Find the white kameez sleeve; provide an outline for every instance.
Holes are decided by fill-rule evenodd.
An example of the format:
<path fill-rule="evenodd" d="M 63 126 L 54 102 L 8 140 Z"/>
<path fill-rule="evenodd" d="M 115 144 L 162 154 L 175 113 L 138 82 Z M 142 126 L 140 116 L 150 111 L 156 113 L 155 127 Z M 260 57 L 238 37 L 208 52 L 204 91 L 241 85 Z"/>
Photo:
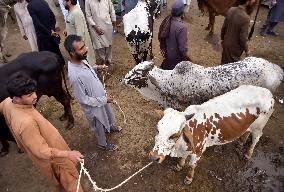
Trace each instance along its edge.
<path fill-rule="evenodd" d="M 116 20 L 116 16 L 113 4 L 111 0 L 109 0 L 109 8 L 110 10 L 109 11 L 112 23 L 113 22 L 117 21 Z"/>
<path fill-rule="evenodd" d="M 95 26 L 96 24 L 93 19 L 92 16 L 90 4 L 91 3 L 87 0 L 85 2 L 85 11 L 87 20 L 90 26 Z"/>
<path fill-rule="evenodd" d="M 107 104 L 107 98 L 106 96 L 98 97 L 91 97 L 87 95 L 87 90 L 82 80 L 81 80 L 78 76 L 76 80 L 74 80 L 70 79 L 70 82 L 73 88 L 73 91 L 74 95 L 80 104 L 88 105 L 90 106 L 97 107 L 101 107 Z"/>

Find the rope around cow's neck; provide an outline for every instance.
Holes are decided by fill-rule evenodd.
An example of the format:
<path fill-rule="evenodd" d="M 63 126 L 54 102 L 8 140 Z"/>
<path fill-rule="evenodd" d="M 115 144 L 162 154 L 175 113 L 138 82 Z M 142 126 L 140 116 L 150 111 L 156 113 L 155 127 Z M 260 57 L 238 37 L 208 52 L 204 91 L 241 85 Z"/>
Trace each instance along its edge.
<path fill-rule="evenodd" d="M 120 187 L 127 182 L 133 177 L 142 171 L 153 163 L 154 162 L 151 162 L 133 174 L 125 180 L 119 184 L 114 187 L 108 189 L 104 189 L 97 186 L 95 181 L 93 181 L 89 173 L 85 167 L 84 166 L 84 159 L 81 163 L 80 161 L 81 166 L 80 173 L 78 181 L 77 188 L 76 192 L 80 192 L 79 191 L 80 182 L 82 173 L 83 171 L 85 175 L 86 174 L 89 180 L 92 184 L 93 185 L 93 189 L 96 191 L 102 191 L 104 192 L 111 191 Z"/>

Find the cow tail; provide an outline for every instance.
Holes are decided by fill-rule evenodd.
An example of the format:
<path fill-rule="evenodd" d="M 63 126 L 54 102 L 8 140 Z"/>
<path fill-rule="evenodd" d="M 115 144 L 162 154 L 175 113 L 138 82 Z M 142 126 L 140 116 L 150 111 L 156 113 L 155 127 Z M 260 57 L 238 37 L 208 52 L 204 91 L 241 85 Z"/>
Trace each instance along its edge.
<path fill-rule="evenodd" d="M 58 58 L 59 59 L 60 67 L 60 72 L 62 76 L 66 92 L 69 98 L 73 98 L 72 97 L 67 86 L 66 75 L 65 77 L 64 66 L 65 66 L 64 63 L 60 62 L 61 60 L 62 59 Z"/>
<path fill-rule="evenodd" d="M 252 36 L 253 35 L 256 22 L 257 17 L 260 9 L 261 4 L 260 0 L 259 0 L 258 5 L 257 11 L 254 19 L 254 22 L 249 33 L 248 38 L 250 41 Z"/>

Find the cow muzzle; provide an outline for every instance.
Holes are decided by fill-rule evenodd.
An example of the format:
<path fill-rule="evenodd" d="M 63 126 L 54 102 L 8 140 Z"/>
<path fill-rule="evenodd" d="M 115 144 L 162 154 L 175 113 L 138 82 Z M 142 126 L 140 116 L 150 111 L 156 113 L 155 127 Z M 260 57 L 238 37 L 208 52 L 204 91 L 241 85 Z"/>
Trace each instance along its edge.
<path fill-rule="evenodd" d="M 149 155 L 149 159 L 152 161 L 159 163 L 159 164 L 163 162 L 165 158 L 165 156 L 160 154 L 160 156 L 157 151 L 150 151 Z"/>

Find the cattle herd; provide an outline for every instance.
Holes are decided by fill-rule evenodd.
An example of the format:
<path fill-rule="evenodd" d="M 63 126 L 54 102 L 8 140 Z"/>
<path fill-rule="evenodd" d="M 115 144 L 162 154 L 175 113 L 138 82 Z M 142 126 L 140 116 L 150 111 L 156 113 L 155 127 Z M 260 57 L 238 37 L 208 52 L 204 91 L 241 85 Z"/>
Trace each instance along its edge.
<path fill-rule="evenodd" d="M 204 67 L 188 61 L 181 62 L 172 70 L 163 70 L 155 66 L 154 61 L 147 61 L 148 51 L 152 49 L 153 27 L 154 18 L 160 6 L 159 1 L 139 2 L 136 7 L 127 15 L 123 18 L 125 37 L 132 54 L 137 65 L 124 76 L 123 83 L 139 91 L 141 95 L 147 99 L 156 101 L 165 108 L 163 115 L 157 125 L 158 133 L 155 138 L 155 144 L 149 155 L 151 160 L 162 163 L 166 156 L 181 158 L 176 167 L 177 172 L 185 166 L 186 158 L 190 155 L 189 170 L 184 180 L 184 184 L 191 184 L 194 174 L 194 169 L 206 148 L 215 145 L 221 145 L 235 140 L 243 136 L 244 145 L 248 136 L 247 131 L 251 134 L 252 142 L 245 154 L 246 159 L 250 159 L 256 144 L 262 135 L 263 129 L 274 111 L 274 99 L 273 94 L 282 82 L 284 73 L 282 69 L 276 64 L 261 58 L 248 57 L 241 61 L 213 67 Z M 54 96 L 64 107 L 64 113 L 59 119 L 68 121 L 67 129 L 74 127 L 74 118 L 71 110 L 70 95 L 67 89 L 63 67 L 55 54 L 48 52 L 33 52 L 23 54 L 6 64 L 0 65 L 0 101 L 4 100 L 8 95 L 6 88 L 7 77 L 18 71 L 24 72 L 38 82 L 38 98 L 43 95 Z M 8 141 L 14 141 L 13 137 L 5 123 L 4 117 L 0 115 L 0 141 L 2 145 L 0 157 L 8 154 L 9 146 Z M 209 11 L 210 23 L 208 27 L 213 34 L 214 21 L 212 17 L 223 12 L 210 12 L 215 9 L 208 3 L 211 1 L 198 0 L 199 7 L 203 9 L 205 5 Z M 236 1 L 232 1 L 230 6 L 235 5 Z"/>

